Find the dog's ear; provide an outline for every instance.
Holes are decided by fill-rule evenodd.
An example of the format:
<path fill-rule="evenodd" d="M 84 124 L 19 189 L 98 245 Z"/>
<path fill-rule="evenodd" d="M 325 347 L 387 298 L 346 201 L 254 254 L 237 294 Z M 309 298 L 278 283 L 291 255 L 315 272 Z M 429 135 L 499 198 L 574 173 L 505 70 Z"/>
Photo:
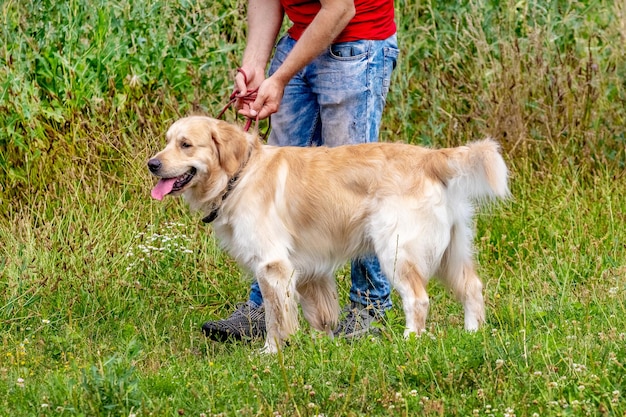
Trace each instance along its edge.
<path fill-rule="evenodd" d="M 213 133 L 213 138 L 217 148 L 218 156 L 220 165 L 227 174 L 232 176 L 239 170 L 242 165 L 248 146 L 245 134 L 240 128 L 225 122 L 219 122 Z"/>

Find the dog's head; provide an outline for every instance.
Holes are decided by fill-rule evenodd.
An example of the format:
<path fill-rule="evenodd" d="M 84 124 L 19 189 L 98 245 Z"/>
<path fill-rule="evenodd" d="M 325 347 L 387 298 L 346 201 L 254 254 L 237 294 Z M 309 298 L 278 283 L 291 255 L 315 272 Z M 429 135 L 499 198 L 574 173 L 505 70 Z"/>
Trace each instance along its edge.
<path fill-rule="evenodd" d="M 227 187 L 228 181 L 241 169 L 249 145 L 245 133 L 239 128 L 223 121 L 201 116 L 191 116 L 176 121 L 166 133 L 167 144 L 165 148 L 149 160 L 147 164 L 152 174 L 160 179 L 152 191 L 152 197 L 160 200 L 166 195 L 174 196 L 183 194 L 188 201 L 197 205 L 216 198 Z"/>

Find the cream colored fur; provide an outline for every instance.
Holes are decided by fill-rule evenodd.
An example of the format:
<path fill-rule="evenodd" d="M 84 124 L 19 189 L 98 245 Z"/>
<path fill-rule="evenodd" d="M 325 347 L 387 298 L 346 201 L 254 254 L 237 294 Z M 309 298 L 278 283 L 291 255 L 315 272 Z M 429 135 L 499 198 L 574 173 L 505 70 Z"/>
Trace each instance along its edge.
<path fill-rule="evenodd" d="M 372 253 L 378 256 L 382 270 L 401 297 L 406 318 L 405 335 L 424 331 L 429 304 L 426 287 L 430 277 L 437 276 L 464 306 L 466 330 L 476 330 L 485 318 L 482 284 L 474 267 L 472 218 L 476 202 L 508 196 L 507 168 L 495 141 L 487 139 L 456 148 L 434 150 L 400 143 L 375 143 L 328 148 L 275 147 L 262 144 L 258 137 L 226 122 L 200 116 L 193 116 L 176 121 L 167 132 L 167 146 L 154 157 L 162 166 L 155 175 L 168 178 L 180 176 L 195 167 L 196 175 L 183 189 L 172 194 L 182 194 L 192 209 L 207 213 L 219 209 L 212 227 L 226 251 L 251 271 L 258 280 L 265 300 L 267 328 L 266 352 L 277 352 L 283 341 L 298 329 L 298 302 L 311 326 L 330 335 L 337 322 L 339 309 L 334 272 L 349 259 Z M 229 181 L 235 176 L 237 180 L 224 200 Z"/>

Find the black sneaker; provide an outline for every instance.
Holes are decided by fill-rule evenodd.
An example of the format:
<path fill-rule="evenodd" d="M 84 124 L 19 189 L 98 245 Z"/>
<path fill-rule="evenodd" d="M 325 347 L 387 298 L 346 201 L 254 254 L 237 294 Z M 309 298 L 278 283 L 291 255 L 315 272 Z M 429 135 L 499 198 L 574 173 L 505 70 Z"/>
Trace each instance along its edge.
<path fill-rule="evenodd" d="M 226 319 L 215 321 L 210 321 L 203 324 L 202 329 L 206 336 L 216 341 L 223 342 L 228 339 L 239 340 L 246 340 L 265 337 L 266 331 L 265 314 L 263 305 L 259 307 L 249 301 L 247 302 L 238 304 L 237 308 L 231 316 Z"/>
<path fill-rule="evenodd" d="M 345 307 L 342 311 L 345 315 L 338 325 L 337 329 L 332 333 L 336 336 L 340 336 L 346 339 L 351 339 L 370 334 L 380 334 L 380 329 L 372 324 L 379 322 L 380 317 L 371 306 L 366 306 L 352 301 L 351 304 Z"/>

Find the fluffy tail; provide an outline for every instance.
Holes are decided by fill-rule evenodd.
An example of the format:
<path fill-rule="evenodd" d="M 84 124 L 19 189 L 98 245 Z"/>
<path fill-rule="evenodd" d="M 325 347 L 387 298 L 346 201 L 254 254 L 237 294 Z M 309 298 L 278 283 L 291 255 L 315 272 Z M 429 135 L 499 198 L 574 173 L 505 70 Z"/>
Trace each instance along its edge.
<path fill-rule="evenodd" d="M 442 151 L 448 153 L 448 159 L 452 174 L 447 185 L 474 200 L 482 200 L 508 197 L 510 193 L 508 186 L 508 169 L 500 153 L 500 148 L 498 143 L 492 139 L 486 139 L 479 141 L 473 142 L 465 146 L 443 150 Z"/>

